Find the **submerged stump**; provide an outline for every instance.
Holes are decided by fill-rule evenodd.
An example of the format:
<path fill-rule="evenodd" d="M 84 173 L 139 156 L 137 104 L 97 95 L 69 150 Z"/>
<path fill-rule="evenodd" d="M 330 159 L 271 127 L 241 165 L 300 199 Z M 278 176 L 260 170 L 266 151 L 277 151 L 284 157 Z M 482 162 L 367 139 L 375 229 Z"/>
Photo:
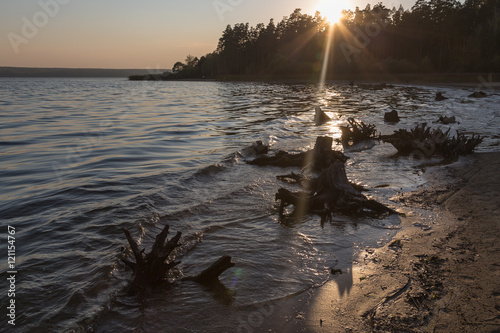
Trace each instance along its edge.
<path fill-rule="evenodd" d="M 376 132 L 375 125 L 369 124 L 365 124 L 364 122 L 355 120 L 354 118 L 348 118 L 348 125 L 344 126 L 340 126 L 342 134 L 341 140 L 343 144 L 348 144 L 351 142 L 355 144 L 365 140 L 376 139 Z"/>
<path fill-rule="evenodd" d="M 447 125 L 447 124 L 451 124 L 456 123 L 456 117 L 454 116 L 440 116 L 437 122 Z"/>
<path fill-rule="evenodd" d="M 123 262 L 134 271 L 134 277 L 128 291 L 128 295 L 135 295 L 155 286 L 164 281 L 168 272 L 173 268 L 181 263 L 180 261 L 169 261 L 167 260 L 171 253 L 176 247 L 180 246 L 179 241 L 181 236 L 181 232 L 177 232 L 177 234 L 166 242 L 169 231 L 168 223 L 156 238 L 150 253 L 144 255 L 145 249 L 139 250 L 139 247 L 127 229 L 123 229 L 136 261 L 135 263 L 122 258 Z M 219 282 L 218 277 L 226 270 L 236 265 L 231 262 L 231 256 L 225 255 L 215 262 L 209 267 L 196 276 L 183 278 L 186 280 L 191 280 L 206 285 Z"/>
<path fill-rule="evenodd" d="M 387 112 L 384 115 L 384 121 L 388 122 L 395 123 L 400 121 L 400 118 L 398 112 L 395 110 L 391 110 L 393 111 Z"/>
<path fill-rule="evenodd" d="M 444 96 L 441 92 L 437 92 L 435 97 L 435 101 L 440 101 L 447 100 L 448 98 Z"/>
<path fill-rule="evenodd" d="M 330 220 L 333 212 L 339 212 L 350 215 L 362 215 L 381 216 L 387 214 L 397 213 L 396 211 L 374 200 L 367 199 L 356 186 L 355 186 L 348 180 L 343 162 L 336 160 L 323 170 L 318 178 L 310 182 L 309 187 L 306 191 L 293 192 L 284 188 L 280 188 L 274 199 L 280 202 L 279 212 L 280 216 L 284 216 L 284 209 L 290 205 L 294 205 L 294 210 L 293 214 L 297 216 L 302 216 L 308 213 L 316 213 L 322 217 L 322 223 L 326 220 Z"/>
<path fill-rule="evenodd" d="M 397 212 L 373 200 L 367 199 L 361 192 L 363 188 L 353 184 L 348 180 L 345 169 L 346 156 L 340 152 L 332 150 L 333 138 L 324 136 L 319 136 L 316 141 L 314 149 L 307 152 L 296 155 L 291 159 L 289 154 L 280 153 L 272 158 L 266 157 L 250 163 L 257 165 L 275 165 L 278 160 L 280 166 L 288 167 L 293 166 L 299 167 L 311 166 L 310 170 L 316 173 L 319 177 L 311 178 L 294 173 L 278 176 L 278 179 L 291 183 L 301 184 L 302 190 L 297 192 L 293 192 L 285 188 L 280 188 L 275 196 L 276 201 L 280 201 L 279 210 L 280 217 L 285 216 L 285 208 L 291 205 L 295 206 L 293 216 L 302 216 L 309 213 L 319 214 L 322 218 L 322 222 L 331 218 L 332 212 L 341 212 L 347 214 L 362 214 L 374 216 L 378 216 Z M 285 156 L 294 163 L 287 164 L 285 159 L 280 157 Z"/>
<path fill-rule="evenodd" d="M 482 91 L 477 91 L 473 93 L 468 96 L 470 98 L 483 98 L 488 96 L 487 94 Z"/>
<path fill-rule="evenodd" d="M 178 243 L 181 236 L 181 232 L 177 232 L 177 234 L 167 242 L 165 242 L 169 232 L 169 225 L 166 225 L 162 231 L 156 237 L 150 253 L 144 255 L 144 249 L 139 251 L 139 247 L 127 229 L 123 229 L 136 261 L 135 264 L 122 258 L 122 261 L 134 271 L 134 277 L 128 293 L 133 295 L 142 292 L 148 288 L 156 285 L 164 279 L 167 272 L 180 263 L 180 261 L 167 262 L 167 259 L 173 250 L 180 245 Z"/>
<path fill-rule="evenodd" d="M 331 120 L 331 118 L 319 107 L 315 107 L 315 115 L 314 120 L 316 125 L 318 126 L 323 124 Z"/>

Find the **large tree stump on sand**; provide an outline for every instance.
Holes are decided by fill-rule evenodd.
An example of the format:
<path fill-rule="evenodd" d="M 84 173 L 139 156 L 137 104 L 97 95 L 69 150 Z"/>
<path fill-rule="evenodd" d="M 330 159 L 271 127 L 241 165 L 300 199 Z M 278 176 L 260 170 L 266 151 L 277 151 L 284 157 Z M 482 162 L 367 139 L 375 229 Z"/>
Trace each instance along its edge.
<path fill-rule="evenodd" d="M 368 199 L 356 188 L 348 180 L 343 162 L 336 160 L 323 170 L 318 179 L 311 182 L 309 191 L 297 192 L 292 192 L 284 188 L 280 188 L 275 198 L 280 201 L 279 214 L 283 216 L 285 207 L 292 205 L 295 207 L 293 214 L 295 216 L 302 216 L 308 213 L 314 213 L 319 214 L 322 218 L 322 222 L 331 219 L 331 214 L 335 211 L 347 214 L 360 214 L 376 216 L 397 212 L 386 206 L 373 200 Z"/>
<path fill-rule="evenodd" d="M 178 261 L 166 261 L 171 253 L 176 247 L 180 246 L 179 241 L 182 233 L 178 231 L 176 235 L 166 242 L 169 231 L 169 225 L 166 225 L 162 231 L 158 234 L 152 247 L 151 252 L 145 255 L 143 254 L 145 250 L 139 250 L 139 246 L 133 239 L 130 233 L 127 229 L 123 229 L 136 261 L 135 263 L 122 258 L 123 262 L 134 271 L 134 277 L 127 294 L 132 295 L 140 293 L 164 281 L 168 271 L 182 262 Z M 218 277 L 227 269 L 234 266 L 230 256 L 224 256 L 197 276 L 190 278 L 184 278 L 203 284 L 207 284 L 213 281 L 218 281 Z"/>

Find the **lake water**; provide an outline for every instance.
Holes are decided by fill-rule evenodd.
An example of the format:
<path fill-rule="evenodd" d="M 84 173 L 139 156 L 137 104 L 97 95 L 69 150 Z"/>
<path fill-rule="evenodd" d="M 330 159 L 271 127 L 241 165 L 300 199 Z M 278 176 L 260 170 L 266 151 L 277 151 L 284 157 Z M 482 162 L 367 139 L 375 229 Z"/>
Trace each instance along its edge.
<path fill-rule="evenodd" d="M 7 238 L 7 226 L 16 227 L 16 330 L 23 331 L 51 332 L 55 331 L 134 332 L 164 331 L 175 332 L 241 332 L 255 310 L 323 284 L 331 278 L 330 267 L 340 268 L 348 272 L 353 259 L 359 251 L 385 243 L 397 232 L 402 216 L 393 216 L 383 219 L 353 219 L 339 215 L 322 227 L 318 216 L 311 215 L 292 225 L 280 223 L 273 197 L 280 186 L 288 186 L 276 180 L 276 175 L 298 170 L 250 166 L 239 152 L 257 139 L 269 143 L 273 152 L 279 149 L 294 152 L 310 149 L 319 134 L 340 138 L 339 127 L 351 117 L 374 124 L 383 135 L 399 128 L 408 128 L 419 122 L 487 136 L 477 151 L 499 151 L 500 95 L 493 91 L 484 99 L 467 98 L 474 89 L 398 86 L 375 90 L 341 84 L 328 84 L 321 90 L 314 84 L 287 84 L 200 82 L 131 82 L 124 79 L 0 79 L 0 206 L 2 245 Z M 409 158 L 394 158 L 395 149 L 391 145 L 377 142 L 369 150 L 356 147 L 345 152 L 350 158 L 346 166 L 348 178 L 371 189 L 368 195 L 398 210 L 419 216 L 423 225 L 430 224 L 428 212 L 409 212 L 390 199 L 398 193 L 410 191 L 426 184 L 416 161 Z M 170 278 L 175 282 L 172 288 L 158 289 L 139 298 L 127 297 L 124 292 L 132 277 L 132 272 L 120 262 L 122 247 L 129 248 L 121 228 L 127 228 L 143 247 L 149 249 L 155 237 L 167 222 L 172 233 L 182 231 L 181 247 L 176 250 L 175 258 L 183 262 Z M 236 265 L 220 277 L 227 289 L 223 294 L 205 289 L 193 283 L 176 281 L 183 276 L 195 274 L 224 254 L 231 255 Z M 314 126 L 313 119 L 315 105 L 321 105 L 333 120 L 323 126 Z M 396 109 L 403 119 L 397 125 L 384 123 L 383 113 Z M 433 124 L 442 115 L 455 115 L 458 123 L 447 126 Z M 3 277 L 8 270 L 6 249 L 0 266 Z M 438 90 L 451 99 L 441 102 L 433 101 Z M 1 293 L 2 305 L 7 304 L 7 286 L 4 282 Z M 5 321 L 7 310 L 3 306 L 2 316 Z M 2 331 L 12 328 L 3 322 Z"/>

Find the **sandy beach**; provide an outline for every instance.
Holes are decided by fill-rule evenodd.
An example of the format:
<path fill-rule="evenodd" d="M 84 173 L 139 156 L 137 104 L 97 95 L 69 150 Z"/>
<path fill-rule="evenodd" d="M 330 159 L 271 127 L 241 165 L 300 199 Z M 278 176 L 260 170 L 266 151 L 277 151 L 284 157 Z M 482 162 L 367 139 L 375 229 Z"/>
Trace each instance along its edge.
<path fill-rule="evenodd" d="M 500 332 L 500 238 L 499 230 L 500 198 L 500 153 L 473 154 L 471 162 L 466 165 L 451 165 L 426 172 L 430 184 L 417 192 L 402 194 L 395 199 L 397 204 L 408 209 L 415 208 L 425 208 L 433 212 L 432 222 L 422 227 L 409 213 L 401 218 L 401 230 L 391 242 L 378 249 L 363 249 L 351 267 L 345 268 L 324 285 L 297 296 L 278 302 L 273 313 L 262 326 L 262 331 L 271 332 Z"/>

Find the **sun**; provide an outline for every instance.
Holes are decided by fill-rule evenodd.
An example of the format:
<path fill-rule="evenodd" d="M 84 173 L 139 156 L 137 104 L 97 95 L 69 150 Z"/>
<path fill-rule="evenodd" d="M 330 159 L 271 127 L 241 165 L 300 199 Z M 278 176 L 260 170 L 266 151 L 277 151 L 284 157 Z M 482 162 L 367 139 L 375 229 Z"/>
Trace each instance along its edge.
<path fill-rule="evenodd" d="M 347 9 L 347 5 L 346 1 L 332 0 L 321 0 L 317 6 L 317 9 L 321 14 L 324 17 L 332 24 L 339 22 L 342 17 L 342 10 Z"/>

